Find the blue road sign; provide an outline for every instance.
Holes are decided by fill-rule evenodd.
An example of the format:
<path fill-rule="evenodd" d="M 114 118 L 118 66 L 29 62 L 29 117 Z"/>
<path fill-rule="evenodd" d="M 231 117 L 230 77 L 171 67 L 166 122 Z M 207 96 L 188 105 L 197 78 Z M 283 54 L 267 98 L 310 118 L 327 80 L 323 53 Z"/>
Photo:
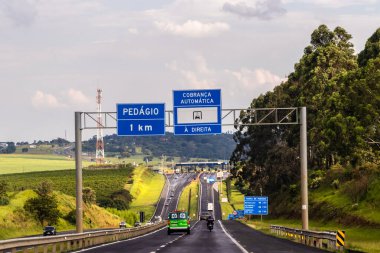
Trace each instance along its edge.
<path fill-rule="evenodd" d="M 209 90 L 185 90 L 173 91 L 173 104 L 174 126 L 174 135 L 191 135 L 214 134 L 219 134 L 222 132 L 221 119 L 221 89 L 211 89 Z"/>
<path fill-rule="evenodd" d="M 266 196 L 245 196 L 244 201 L 244 214 L 247 215 L 268 215 L 268 197 Z"/>
<path fill-rule="evenodd" d="M 159 104 L 117 104 L 117 136 L 130 136 L 165 135 L 165 106 L 164 102 Z"/>

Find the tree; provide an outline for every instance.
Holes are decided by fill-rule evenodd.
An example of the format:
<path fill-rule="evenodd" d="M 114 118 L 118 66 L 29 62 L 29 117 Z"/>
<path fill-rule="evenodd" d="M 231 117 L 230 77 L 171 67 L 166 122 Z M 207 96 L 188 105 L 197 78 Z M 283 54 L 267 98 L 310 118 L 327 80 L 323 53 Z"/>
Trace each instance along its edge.
<path fill-rule="evenodd" d="M 28 199 L 25 203 L 24 210 L 30 213 L 35 219 L 39 221 L 42 226 L 47 224 L 51 225 L 56 224 L 60 216 L 60 213 L 58 209 L 58 202 L 55 195 L 53 194 L 51 182 L 42 182 L 39 187 L 35 191 L 38 196 L 34 198 Z"/>
<path fill-rule="evenodd" d="M 96 193 L 92 188 L 88 187 L 84 187 L 83 190 L 83 199 L 84 203 L 89 204 L 95 204 L 96 202 Z"/>
<path fill-rule="evenodd" d="M 370 59 L 374 59 L 380 56 L 380 28 L 378 28 L 372 36 L 366 42 L 364 50 L 359 53 L 358 58 L 358 62 L 361 67 L 365 66 Z"/>
<path fill-rule="evenodd" d="M 9 203 L 9 199 L 7 195 L 8 185 L 9 184 L 5 181 L 0 181 L 0 205 L 8 205 Z"/>

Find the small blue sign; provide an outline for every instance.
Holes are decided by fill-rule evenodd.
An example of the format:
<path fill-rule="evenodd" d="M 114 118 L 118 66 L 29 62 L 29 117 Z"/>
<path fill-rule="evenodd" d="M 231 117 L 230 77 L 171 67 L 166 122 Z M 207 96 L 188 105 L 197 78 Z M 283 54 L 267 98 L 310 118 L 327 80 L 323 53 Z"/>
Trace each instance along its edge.
<path fill-rule="evenodd" d="M 221 89 L 211 89 L 209 90 L 185 90 L 173 91 L 173 104 L 174 126 L 174 135 L 196 135 L 215 134 L 219 134 L 222 132 L 221 119 Z"/>
<path fill-rule="evenodd" d="M 163 103 L 161 104 L 117 104 L 117 136 L 132 136 L 165 135 L 165 104 Z"/>
<path fill-rule="evenodd" d="M 244 201 L 244 214 L 247 215 L 268 215 L 268 197 L 266 196 L 245 196 Z"/>

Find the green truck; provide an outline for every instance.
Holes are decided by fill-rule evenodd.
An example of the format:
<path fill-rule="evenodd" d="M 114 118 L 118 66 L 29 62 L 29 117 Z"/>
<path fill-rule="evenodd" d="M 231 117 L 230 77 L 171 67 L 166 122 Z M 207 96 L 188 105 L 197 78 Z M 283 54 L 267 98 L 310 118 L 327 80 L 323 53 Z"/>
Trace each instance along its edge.
<path fill-rule="evenodd" d="M 167 231 L 168 235 L 175 231 L 184 231 L 188 233 L 186 234 L 190 234 L 190 219 L 187 212 L 183 211 L 171 211 L 173 212 L 169 212 L 168 217 L 168 227 L 167 225 L 168 230 Z"/>

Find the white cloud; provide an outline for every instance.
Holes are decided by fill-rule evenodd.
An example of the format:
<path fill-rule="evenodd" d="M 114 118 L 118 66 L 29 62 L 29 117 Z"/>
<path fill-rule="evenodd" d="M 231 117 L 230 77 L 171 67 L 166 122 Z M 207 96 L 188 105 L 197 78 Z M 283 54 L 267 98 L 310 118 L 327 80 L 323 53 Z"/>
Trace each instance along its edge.
<path fill-rule="evenodd" d="M 138 34 L 138 29 L 134 28 L 129 28 L 128 31 L 129 33 L 134 34 Z"/>
<path fill-rule="evenodd" d="M 274 74 L 267 70 L 263 69 L 257 69 L 251 70 L 246 68 L 242 68 L 237 71 L 226 70 L 226 72 L 232 75 L 239 83 L 242 88 L 247 91 L 256 91 L 257 94 L 263 93 L 272 90 L 276 86 L 280 84 L 281 82 L 286 80 Z"/>
<path fill-rule="evenodd" d="M 47 109 L 67 107 L 71 106 L 85 105 L 90 103 L 90 100 L 82 91 L 71 88 L 67 91 L 61 92 L 60 100 L 56 96 L 39 90 L 35 92 L 31 99 L 32 105 L 36 108 L 43 108 Z"/>
<path fill-rule="evenodd" d="M 84 104 L 88 104 L 90 101 L 88 97 L 84 95 L 82 91 L 71 88 L 70 90 L 69 88 L 68 94 L 67 92 L 69 102 L 72 104 L 77 105 Z"/>
<path fill-rule="evenodd" d="M 286 3 L 303 3 L 315 5 L 319 5 L 325 7 L 335 8 L 339 8 L 347 6 L 363 5 L 364 6 L 377 3 L 377 0 L 315 0 L 311 1 L 299 0 L 283 0 L 285 4 Z"/>
<path fill-rule="evenodd" d="M 214 36 L 229 30 L 230 26 L 226 23 L 223 22 L 205 23 L 195 20 L 189 20 L 184 23 L 180 25 L 170 22 L 155 21 L 155 24 L 158 29 L 165 32 L 180 36 L 198 38 L 203 37 Z"/>
<path fill-rule="evenodd" d="M 260 19 L 268 20 L 282 15 L 286 13 L 286 10 L 282 6 L 281 0 L 262 0 L 256 1 L 251 6 L 245 2 L 241 2 L 233 3 L 228 2 L 224 3 L 222 9 L 227 12 L 235 14 L 239 16 L 247 18 L 256 17 Z"/>
<path fill-rule="evenodd" d="M 14 25 L 19 26 L 27 26 L 31 25 L 34 21 L 37 15 L 37 11 L 36 9 L 35 2 L 32 0 L 21 0 L 15 1 L 1 0 L 0 3 L 0 13 L 1 13 L 7 17 Z"/>
<path fill-rule="evenodd" d="M 60 103 L 57 98 L 53 95 L 40 91 L 36 91 L 31 100 L 32 104 L 35 108 L 53 108 L 64 107 L 65 105 Z"/>

